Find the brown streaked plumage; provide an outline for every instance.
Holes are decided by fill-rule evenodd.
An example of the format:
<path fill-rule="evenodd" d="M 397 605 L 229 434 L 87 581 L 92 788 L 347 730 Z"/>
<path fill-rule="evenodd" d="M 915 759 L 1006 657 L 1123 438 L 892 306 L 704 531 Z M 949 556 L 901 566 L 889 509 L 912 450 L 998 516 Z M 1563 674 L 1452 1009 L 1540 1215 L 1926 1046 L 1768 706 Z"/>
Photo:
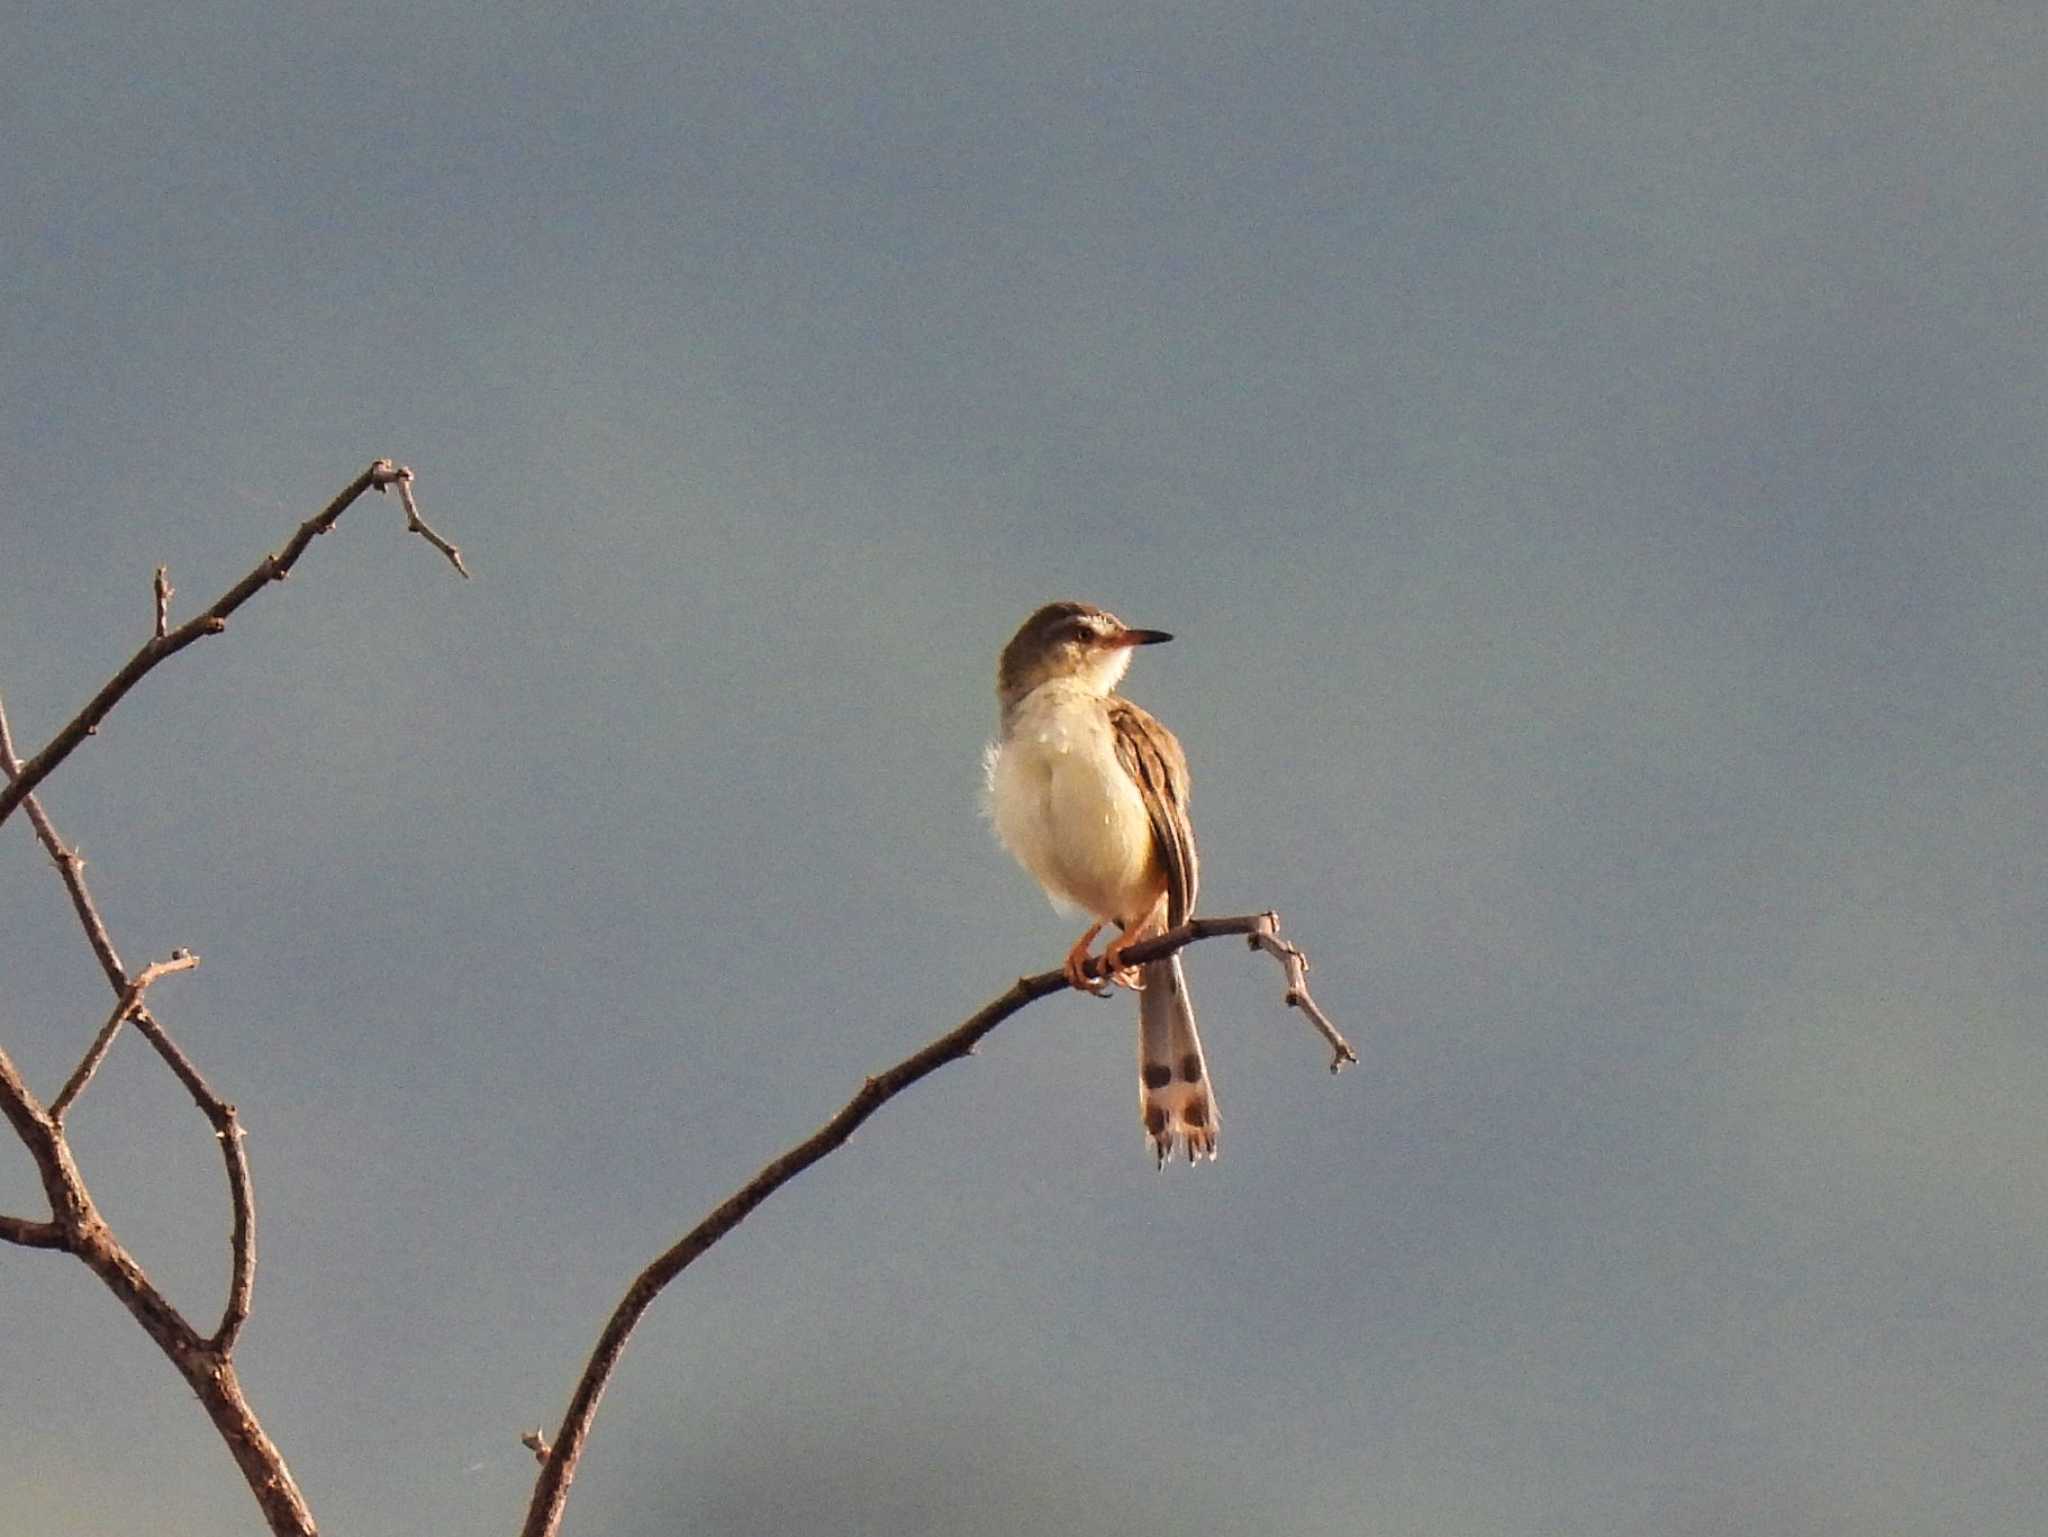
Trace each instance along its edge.
<path fill-rule="evenodd" d="M 1134 629 L 1092 605 L 1062 601 L 1044 606 L 1027 620 L 1003 651 L 997 671 L 1002 733 L 987 755 L 990 809 L 1000 838 L 1059 906 L 1081 910 L 1095 920 L 1067 956 L 1066 972 L 1073 985 L 1107 995 L 1111 987 L 1086 975 L 1090 946 L 1106 924 L 1120 930 L 1102 956 L 1111 980 L 1139 990 L 1141 1119 L 1159 1162 L 1180 1149 L 1190 1159 L 1216 1156 L 1219 1121 L 1179 956 L 1133 968 L 1120 965 L 1121 952 L 1193 914 L 1200 867 L 1188 811 L 1189 777 L 1184 752 L 1171 732 L 1140 707 L 1113 693 L 1137 646 L 1169 640 L 1164 632 Z"/>

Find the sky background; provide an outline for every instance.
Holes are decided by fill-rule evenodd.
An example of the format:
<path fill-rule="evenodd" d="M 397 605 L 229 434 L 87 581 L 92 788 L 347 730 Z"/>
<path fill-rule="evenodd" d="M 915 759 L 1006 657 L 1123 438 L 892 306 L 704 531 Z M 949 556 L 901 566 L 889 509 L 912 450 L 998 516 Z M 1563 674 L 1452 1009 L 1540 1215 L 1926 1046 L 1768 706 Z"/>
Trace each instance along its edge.
<path fill-rule="evenodd" d="M 1179 638 L 1140 657 L 1126 687 L 1188 746 L 1208 912 L 1278 909 L 1364 1062 L 1336 1080 L 1267 963 L 1219 942 L 1188 958 L 1225 1126 L 1218 1164 L 1155 1174 L 1136 1123 L 1131 1001 L 1047 1000 L 895 1104 L 672 1286 L 631 1343 L 568 1507 L 570 1534 L 1284 1534 L 1288 1537 L 2032 1537 L 2048 1526 L 2042 1290 L 2048 1247 L 2044 361 L 2048 316 L 2048 14 L 2032 3 L 1119 4 L 67 5 L 27 0 L 0 56 L 0 687 L 25 752 L 43 743 L 146 635 L 156 563 L 193 614 L 378 455 L 413 466 L 424 510 L 472 562 L 464 584 L 374 496 L 228 628 L 153 675 L 45 787 L 129 963 L 198 950 L 152 1005 L 246 1120 L 262 1262 L 239 1370 L 326 1530 L 355 1537 L 514 1532 L 534 1476 L 518 1433 L 557 1421 L 602 1320 L 640 1265 L 877 1071 L 1062 954 L 1074 933 L 997 847 L 977 807 L 997 649 L 1036 604 L 1076 596 Z M 0 1251 L 0 1510 L 36 1537 L 256 1532 L 255 1505 L 173 1370 L 75 1262 Z M 221 1305 L 226 1205 L 208 1128 L 129 1035 L 70 1122 L 91 1188 L 152 1276 L 199 1318 Z M 21 817 L 0 831 L 0 1043 L 50 1095 L 110 1001 Z M 0 1146 L 0 1211 L 43 1216 L 31 1165 Z"/>

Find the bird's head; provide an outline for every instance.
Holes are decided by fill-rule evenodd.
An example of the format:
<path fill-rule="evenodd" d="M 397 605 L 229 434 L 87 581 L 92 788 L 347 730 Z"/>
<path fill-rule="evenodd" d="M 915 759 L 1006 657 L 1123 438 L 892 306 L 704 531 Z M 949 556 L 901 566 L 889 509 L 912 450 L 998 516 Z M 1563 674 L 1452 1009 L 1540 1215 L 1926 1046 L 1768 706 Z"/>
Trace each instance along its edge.
<path fill-rule="evenodd" d="M 1006 708 L 1049 681 L 1075 679 L 1097 694 L 1109 694 L 1128 669 L 1133 648 L 1172 639 L 1165 631 L 1130 628 L 1112 614 L 1088 604 L 1066 601 L 1047 604 L 1027 619 L 1003 650 L 998 673 L 998 694 Z"/>

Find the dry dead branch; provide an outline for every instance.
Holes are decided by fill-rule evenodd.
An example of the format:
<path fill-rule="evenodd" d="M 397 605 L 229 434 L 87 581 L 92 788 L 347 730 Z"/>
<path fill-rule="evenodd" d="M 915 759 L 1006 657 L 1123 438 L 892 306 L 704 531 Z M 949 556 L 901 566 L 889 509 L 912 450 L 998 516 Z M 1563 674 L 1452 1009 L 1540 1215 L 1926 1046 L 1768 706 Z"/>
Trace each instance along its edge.
<path fill-rule="evenodd" d="M 600 1400 L 641 1317 L 670 1282 L 782 1186 L 847 1142 L 855 1130 L 884 1104 L 943 1065 L 971 1054 L 986 1035 L 1031 1003 L 1071 987 L 1062 969 L 1025 977 L 952 1030 L 864 1083 L 846 1104 L 809 1137 L 776 1158 L 647 1267 L 632 1283 L 602 1332 L 552 1444 L 524 1441 L 542 1460 L 522 1537 L 554 1537 Z M 1357 1055 L 1315 1004 L 1306 987 L 1307 959 L 1298 948 L 1279 938 L 1277 916 L 1271 911 L 1247 916 L 1198 918 L 1122 952 L 1121 960 L 1132 966 L 1163 958 L 1203 939 L 1238 935 L 1280 960 L 1286 975 L 1286 1003 L 1305 1012 L 1334 1051 L 1333 1073 Z M 1091 962 L 1099 972 L 1102 957 Z"/>
<path fill-rule="evenodd" d="M 315 1537 L 315 1522 L 282 1457 L 245 1400 L 231 1357 L 250 1311 L 256 1263 L 254 1198 L 240 1119 L 147 1006 L 145 995 L 161 977 L 197 966 L 199 957 L 183 949 L 129 977 L 84 880 L 84 857 L 64 842 L 35 791 L 122 699 L 154 667 L 199 638 L 224 631 L 228 616 L 268 583 L 284 579 L 313 538 L 327 531 L 365 489 L 398 485 L 409 524 L 462 570 L 459 553 L 420 521 L 410 493 L 411 472 L 380 459 L 202 614 L 173 629 L 168 621 L 172 588 L 164 565 L 155 569 L 153 634 L 78 714 L 25 763 L 17 755 L 4 709 L 0 707 L 0 822 L 20 806 L 59 873 L 90 948 L 117 997 L 115 1007 L 48 1108 L 40 1102 L 4 1051 L 0 1049 L 0 1110 L 35 1163 L 51 1211 L 47 1220 L 0 1214 L 0 1243 L 71 1254 L 92 1270 L 138 1321 L 190 1385 L 230 1451 L 274 1534 Z M 203 1336 L 151 1282 L 98 1211 L 66 1137 L 63 1117 L 90 1085 L 124 1024 L 132 1022 L 205 1115 L 221 1146 L 231 1211 L 231 1272 L 220 1321 Z"/>

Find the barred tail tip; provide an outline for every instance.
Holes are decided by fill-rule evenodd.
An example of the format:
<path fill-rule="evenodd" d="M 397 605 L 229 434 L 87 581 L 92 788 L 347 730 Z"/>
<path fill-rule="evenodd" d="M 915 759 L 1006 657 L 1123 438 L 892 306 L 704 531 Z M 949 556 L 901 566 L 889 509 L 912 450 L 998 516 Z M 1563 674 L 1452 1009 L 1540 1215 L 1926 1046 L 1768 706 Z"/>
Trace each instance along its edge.
<path fill-rule="evenodd" d="M 1218 1155 L 1219 1136 L 1207 1097 L 1198 1086 L 1179 1084 L 1180 1094 L 1155 1094 L 1148 1091 L 1142 1107 L 1143 1124 L 1157 1167 L 1163 1169 L 1179 1152 L 1192 1165 L 1204 1159 L 1213 1160 Z"/>
<path fill-rule="evenodd" d="M 1179 1151 L 1192 1163 L 1216 1157 L 1220 1119 L 1178 955 L 1145 966 L 1139 1011 L 1140 1116 L 1157 1163 L 1161 1168 Z"/>

